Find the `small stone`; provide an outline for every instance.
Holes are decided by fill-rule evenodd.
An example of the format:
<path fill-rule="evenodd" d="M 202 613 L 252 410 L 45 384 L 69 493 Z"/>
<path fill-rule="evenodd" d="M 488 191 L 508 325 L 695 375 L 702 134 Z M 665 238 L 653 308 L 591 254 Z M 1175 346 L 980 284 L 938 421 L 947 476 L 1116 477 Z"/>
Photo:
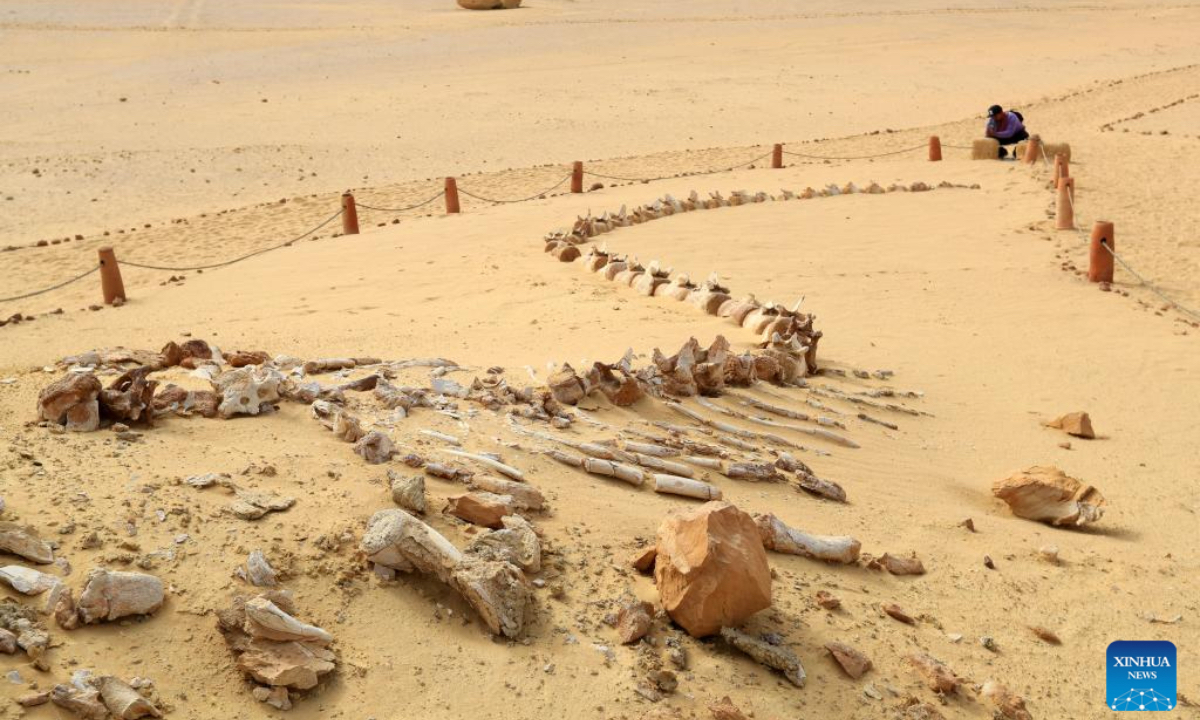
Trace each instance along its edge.
<path fill-rule="evenodd" d="M 1087 412 L 1080 411 L 1067 414 L 1046 423 L 1047 427 L 1060 429 L 1071 435 L 1086 439 L 1094 439 L 1095 435 L 1090 418 Z"/>
<path fill-rule="evenodd" d="M 894 603 L 889 603 L 882 606 L 884 612 L 891 617 L 901 622 L 912 625 L 916 625 L 916 620 L 904 611 L 901 607 Z"/>
<path fill-rule="evenodd" d="M 622 644 L 631 644 L 637 642 L 647 634 L 652 626 L 654 609 L 651 603 L 631 600 L 622 604 L 618 613 L 616 629 Z"/>
<path fill-rule="evenodd" d="M 873 667 L 871 661 L 861 652 L 843 643 L 833 642 L 825 644 L 826 649 L 851 679 L 859 679 Z"/>
<path fill-rule="evenodd" d="M 818 605 L 824 609 L 829 610 L 835 610 L 841 607 L 841 600 L 825 590 L 821 590 L 816 593 L 815 598 Z"/>

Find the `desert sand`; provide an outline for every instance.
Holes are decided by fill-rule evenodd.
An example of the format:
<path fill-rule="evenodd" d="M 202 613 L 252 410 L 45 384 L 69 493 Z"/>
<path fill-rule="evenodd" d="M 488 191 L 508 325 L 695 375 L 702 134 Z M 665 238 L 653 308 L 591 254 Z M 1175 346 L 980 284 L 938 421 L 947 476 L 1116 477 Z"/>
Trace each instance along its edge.
<path fill-rule="evenodd" d="M 93 566 L 151 573 L 167 583 L 166 604 L 150 617 L 65 630 L 41 615 L 52 639 L 44 672 L 24 654 L 0 655 L 0 717 L 71 717 L 54 704 L 23 710 L 9 699 L 52 688 L 77 670 L 153 680 L 149 695 L 173 718 L 279 717 L 255 699 L 218 630 L 214 612 L 254 589 L 234 572 L 261 549 L 295 599 L 297 616 L 332 633 L 338 668 L 285 713 L 290 717 L 640 718 L 656 710 L 703 718 L 721 696 L 757 718 L 920 718 L 907 704 L 931 705 L 946 718 L 993 717 L 977 686 L 994 679 L 1023 697 L 1033 718 L 1105 717 L 1105 649 L 1112 640 L 1172 640 L 1179 650 L 1179 697 L 1200 700 L 1196 616 L 1199 398 L 1200 229 L 1192 200 L 1200 185 L 1196 166 L 1200 7 L 1185 3 L 1007 6 L 910 2 L 853 10 L 837 4 L 534 2 L 519 10 L 472 14 L 448 2 L 216 4 L 190 0 L 170 3 L 9 3 L 0 22 L 5 141 L 0 144 L 0 248 L 0 298 L 45 288 L 94 267 L 97 247 L 112 245 L 120 261 L 175 267 L 215 264 L 289 241 L 335 215 L 344 189 L 358 200 L 361 235 L 342 235 L 339 218 L 290 246 L 205 272 L 121 268 L 129 302 L 104 307 L 97 276 L 0 308 L 32 319 L 0 327 L 0 483 L 4 520 L 35 527 L 67 564 L 37 566 L 77 589 Z M 661 607 L 655 581 L 628 566 L 669 512 L 700 503 L 591 476 L 550 460 L 500 412 L 460 399 L 457 419 L 425 407 L 391 420 L 365 394 L 347 393 L 349 407 L 388 434 L 400 451 L 479 470 L 422 429 L 453 435 L 470 451 L 498 453 L 546 495 L 548 510 L 528 515 L 543 537 L 544 564 L 533 590 L 536 608 L 521 639 L 493 638 L 460 595 L 428 577 L 380 582 L 358 548 L 369 516 L 394 506 L 386 472 L 420 475 L 399 461 L 371 466 L 293 401 L 262 417 L 161 419 L 130 443 L 111 430 L 64 434 L 38 421 L 38 392 L 64 374 L 63 357 L 115 346 L 151 351 L 195 337 L 220 347 L 302 357 L 448 358 L 462 367 L 445 376 L 466 385 L 498 366 L 511 386 L 544 385 L 553 369 L 674 353 L 692 336 L 705 346 L 722 334 L 738 352 L 756 350 L 756 335 L 685 303 L 643 295 L 543 253 L 545 234 L 570 229 L 575 219 L 689 194 L 768 192 L 775 201 L 672 215 L 586 241 L 702 280 L 715 271 L 737 298 L 750 293 L 815 315 L 821 370 L 799 388 L 760 383 L 738 393 L 836 420 L 858 449 L 782 429 L 799 459 L 846 490 L 847 504 L 817 498 L 782 482 L 753 483 L 699 471 L 730 503 L 816 534 L 855 536 L 865 555 L 919 556 L 927 574 L 908 577 L 770 552 L 774 604 L 747 621 L 749 633 L 776 633 L 808 671 L 803 689 L 717 640 L 693 640 L 659 611 L 647 640 L 625 647 L 605 620 L 626 592 Z M 1071 143 L 1079 226 L 1113 220 L 1118 251 L 1158 292 L 1118 265 L 1110 293 L 1088 282 L 1085 237 L 1056 229 L 1047 165 L 969 159 L 991 103 L 1018 108 L 1046 141 Z M 1032 466 L 1055 466 L 1101 491 L 1108 502 L 1099 522 L 1070 530 L 1016 517 L 991 493 L 992 483 Z M 647 422 L 687 423 L 656 397 L 618 408 L 594 392 L 568 430 L 525 419 L 525 426 L 575 442 L 618 438 L 619 430 L 667 434 Z M 240 488 L 295 497 L 292 508 L 251 522 L 226 513 L 231 494 L 181 481 L 223 472 Z M 464 485 L 427 476 L 428 523 L 461 548 L 482 532 L 441 510 Z M 956 695 L 939 697 L 906 662 L 914 652 L 935 656 L 967 681 Z M 935 190 L 783 200 L 783 190 L 917 183 Z M 832 641 L 858 648 L 875 667 L 860 679 L 848 678 L 823 648 Z M 679 687 L 654 704 L 636 691 L 658 662 L 677 673 Z M 1043 423 L 1079 409 L 1089 412 L 1098 438 L 1076 439 Z M 443 214 L 442 175 L 482 198 L 533 200 L 501 205 L 464 196 L 461 215 Z M 560 184 L 576 159 L 604 186 L 576 196 Z M 175 367 L 154 377 L 201 390 L 207 381 Z M 729 453 L 770 463 L 780 448 L 761 443 Z M 926 160 L 927 136 L 940 136 L 945 160 Z M 900 624 L 879 608 L 900 604 L 917 622 Z M 898 404 L 917 414 L 854 404 L 849 397 Z M 689 657 L 686 670 L 662 659 L 678 643 Z M 785 168 L 769 168 L 771 144 L 785 143 Z M 429 384 L 426 368 L 402 372 L 405 382 Z M 818 606 L 818 590 L 840 598 L 839 611 Z M 39 608 L 40 601 L 3 588 L 6 599 Z M 1029 627 L 1049 628 L 1062 644 L 1042 641 Z M 741 410 L 734 393 L 707 402 Z"/>

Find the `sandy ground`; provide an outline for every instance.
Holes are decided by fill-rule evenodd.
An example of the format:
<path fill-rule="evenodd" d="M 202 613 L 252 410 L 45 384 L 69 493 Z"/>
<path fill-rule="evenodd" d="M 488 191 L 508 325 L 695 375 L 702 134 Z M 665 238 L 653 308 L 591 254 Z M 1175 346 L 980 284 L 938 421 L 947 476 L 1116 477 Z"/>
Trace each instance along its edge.
<path fill-rule="evenodd" d="M 152 678 L 172 717 L 259 717 L 278 714 L 252 701 L 215 629 L 211 611 L 247 587 L 231 573 L 257 547 L 282 569 L 304 619 L 331 630 L 341 668 L 289 717 L 641 717 L 651 706 L 634 693 L 642 650 L 621 647 L 602 619 L 624 590 L 654 601 L 653 583 L 626 568 L 626 558 L 682 500 L 603 482 L 497 442 L 523 441 L 488 411 L 463 425 L 426 411 L 387 428 L 401 447 L 438 457 L 422 427 L 466 436 L 469 449 L 501 452 L 549 495 L 552 511 L 534 518 L 551 548 L 536 622 L 525 643 L 494 642 L 458 597 L 433 583 L 378 584 L 354 552 L 367 516 L 391 505 L 382 469 L 365 464 L 293 403 L 274 416 L 230 421 L 168 419 L 131 445 L 110 434 L 54 435 L 32 424 L 37 392 L 56 375 L 38 370 L 67 354 L 114 345 L 152 349 L 189 334 L 221 346 L 300 355 L 444 356 L 471 367 L 459 381 L 499 364 L 514 384 L 546 376 L 547 362 L 606 360 L 724 334 L 739 348 L 752 342 L 746 331 L 671 301 L 644 298 L 542 254 L 542 235 L 582 215 L 687 192 L 943 180 L 979 188 L 771 203 L 674 217 L 604 235 L 608 247 L 702 277 L 715 270 L 740 294 L 803 305 L 819 317 L 822 361 L 833 369 L 894 369 L 890 382 L 823 375 L 812 383 L 851 391 L 888 386 L 925 393 L 904 403 L 929 415 L 888 414 L 898 431 L 856 420 L 854 406 L 793 389 L 769 390 L 799 407 L 816 398 L 840 411 L 860 450 L 821 445 L 801 459 L 847 488 L 849 505 L 822 502 L 784 487 L 713 478 L 732 502 L 818 533 L 852 533 L 870 554 L 918 552 L 930 573 L 909 579 L 774 554 L 776 606 L 752 621 L 755 630 L 779 632 L 804 661 L 810 680 L 803 690 L 716 643 L 682 639 L 692 663 L 667 705 L 706 718 L 705 703 L 727 694 L 757 717 L 893 718 L 903 696 L 939 704 L 902 660 L 922 649 L 977 683 L 997 678 L 1026 697 L 1034 717 L 1104 717 L 1104 648 L 1114 639 L 1171 639 L 1179 649 L 1180 691 L 1200 700 L 1194 537 L 1199 509 L 1196 327 L 1118 268 L 1116 292 L 1102 293 L 1062 265 L 1086 266 L 1086 251 L 1073 232 L 1054 232 L 1046 168 L 968 160 L 968 151 L 947 147 L 943 164 L 925 163 L 922 151 L 870 161 L 824 162 L 789 156 L 786 170 L 746 169 L 495 206 L 465 197 L 462 216 L 443 217 L 437 202 L 412 212 L 362 212 L 363 235 L 336 238 L 336 222 L 291 247 L 203 274 L 124 269 L 129 304 L 97 311 L 97 278 L 0 309 L 39 315 L 0 334 L 0 407 L 0 492 L 14 517 L 59 541 L 76 583 L 91 566 L 140 564 L 171 584 L 170 600 L 152 619 L 54 634 L 51 673 L 0 656 L 0 671 L 18 670 L 22 684 L 0 683 L 5 698 L 64 680 L 76 667 Z M 790 3 L 651 5 L 549 2 L 511 13 L 470 14 L 429 2 L 220 6 L 191 3 L 9 3 L 0 22 L 6 136 L 0 150 L 0 237 L 0 297 L 44 286 L 89 268 L 99 245 L 113 243 L 120 258 L 170 266 L 219 262 L 296 236 L 333 214 L 342 188 L 379 207 L 403 207 L 435 195 L 446 172 L 480 195 L 514 199 L 552 186 L 576 157 L 597 172 L 636 179 L 740 164 L 784 140 L 794 152 L 849 157 L 915 146 L 935 131 L 947 145 L 969 145 L 990 102 L 1016 105 L 1046 138 L 1072 142 L 1081 225 L 1103 216 L 1116 222 L 1118 251 L 1181 303 L 1200 305 L 1200 236 L 1190 198 L 1200 186 L 1195 151 L 1198 9 L 1190 4 L 1020 7 L 915 3 L 862 13 L 819 3 L 798 14 Z M 1063 531 L 1015 518 L 989 494 L 991 482 L 1034 464 L 1054 464 L 1102 490 L 1110 507 L 1093 531 Z M 297 496 L 295 508 L 250 524 L 222 513 L 227 494 L 177 485 L 178 478 L 227 471 L 239 485 Z M 859 682 L 846 679 L 821 648 L 837 639 L 869 654 L 876 668 Z M 623 410 L 589 400 L 593 416 L 618 427 L 669 416 L 654 402 Z M 1089 410 L 1101 438 L 1082 442 L 1040 425 L 1071 410 Z M 430 479 L 431 522 L 461 546 L 472 534 L 435 510 L 460 487 Z M 991 718 L 991 708 L 969 692 L 940 706 L 945 717 Z M 879 615 L 878 604 L 895 601 L 922 619 L 912 628 Z M 845 609 L 828 614 L 811 599 L 822 588 L 841 596 Z M 1053 628 L 1063 645 L 1041 643 L 1026 626 Z M 681 634 L 660 620 L 651 635 L 658 645 Z M 1046 544 L 1060 548 L 1060 565 L 1037 559 Z M 571 436 L 612 437 L 580 423 Z M 72 242 L 36 248 L 34 241 L 70 235 Z M 50 705 L 27 717 L 67 717 Z M 94 530 L 104 546 L 82 547 Z M 23 716 L 6 702 L 0 717 Z"/>

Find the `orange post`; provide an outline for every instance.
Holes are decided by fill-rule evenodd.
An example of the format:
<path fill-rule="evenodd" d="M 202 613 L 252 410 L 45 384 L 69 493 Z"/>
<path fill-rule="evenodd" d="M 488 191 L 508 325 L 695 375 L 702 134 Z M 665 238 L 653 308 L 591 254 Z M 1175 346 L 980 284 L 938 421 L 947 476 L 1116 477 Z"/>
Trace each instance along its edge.
<path fill-rule="evenodd" d="M 1114 260 L 1111 250 L 1115 252 L 1114 223 L 1106 221 L 1095 221 L 1091 236 L 1088 278 L 1090 282 L 1113 282 Z"/>
<path fill-rule="evenodd" d="M 447 214 L 456 214 L 460 213 L 460 205 L 456 179 L 452 177 L 445 177 L 445 202 Z"/>
<path fill-rule="evenodd" d="M 123 302 L 127 300 L 118 263 L 112 247 L 102 247 L 98 249 L 103 299 L 105 303 L 111 305 L 115 300 L 119 299 Z"/>
<path fill-rule="evenodd" d="M 942 155 L 940 139 L 937 135 L 929 137 L 928 157 L 929 161 L 942 161 Z"/>
<path fill-rule="evenodd" d="M 1074 191 L 1074 179 L 1064 177 L 1058 179 L 1057 186 L 1058 193 L 1056 207 L 1056 229 L 1063 230 L 1071 230 L 1075 228 L 1074 219 L 1073 195 Z"/>
<path fill-rule="evenodd" d="M 343 234 L 348 235 L 359 234 L 359 228 L 355 201 L 353 195 L 349 192 L 344 192 L 341 199 Z"/>
<path fill-rule="evenodd" d="M 1060 153 L 1055 156 L 1055 173 L 1054 180 L 1056 185 L 1060 178 L 1070 178 L 1069 165 L 1069 160 L 1065 154 Z"/>
<path fill-rule="evenodd" d="M 1039 135 L 1033 135 L 1026 141 L 1025 152 L 1022 161 L 1026 164 L 1032 164 L 1037 161 L 1041 152 L 1041 148 L 1042 142 Z"/>
<path fill-rule="evenodd" d="M 573 164 L 571 180 L 571 193 L 578 194 L 583 192 L 583 165 L 582 161 L 575 161 Z"/>
<path fill-rule="evenodd" d="M 774 169 L 781 169 L 783 166 L 783 144 L 775 144 L 773 148 L 772 159 L 772 163 L 771 167 Z"/>

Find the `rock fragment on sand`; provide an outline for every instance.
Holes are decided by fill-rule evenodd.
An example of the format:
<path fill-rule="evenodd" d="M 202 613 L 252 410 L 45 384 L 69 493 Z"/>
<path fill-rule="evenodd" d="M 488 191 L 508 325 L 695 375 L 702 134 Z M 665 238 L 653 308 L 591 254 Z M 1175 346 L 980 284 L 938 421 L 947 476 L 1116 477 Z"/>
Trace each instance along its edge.
<path fill-rule="evenodd" d="M 726 696 L 720 700 L 709 704 L 708 709 L 714 720 L 748 720 L 747 716 L 733 704 L 730 697 Z"/>
<path fill-rule="evenodd" d="M 65 426 L 68 431 L 87 432 L 98 429 L 100 420 L 99 397 L 102 387 L 100 382 L 92 373 L 69 373 L 40 391 L 38 399 L 38 419 Z"/>
<path fill-rule="evenodd" d="M 1045 423 L 1046 427 L 1059 429 L 1073 436 L 1086 439 L 1096 439 L 1089 414 L 1081 411 L 1067 414 Z"/>
<path fill-rule="evenodd" d="M 884 555 L 871 561 L 868 566 L 872 569 L 883 569 L 893 575 L 923 575 L 926 571 L 921 560 L 914 555 L 907 557 L 898 557 L 885 553 Z"/>
<path fill-rule="evenodd" d="M 826 643 L 825 648 L 847 675 L 853 679 L 859 679 L 873 667 L 869 658 L 859 651 L 843 643 L 835 642 Z"/>
<path fill-rule="evenodd" d="M 148 700 L 137 692 L 133 687 L 118 678 L 111 676 L 106 676 L 99 679 L 98 684 L 100 696 L 105 706 L 115 719 L 122 720 L 136 720 L 146 717 L 162 717 L 162 713 Z"/>
<path fill-rule="evenodd" d="M 898 605 L 894 603 L 888 603 L 881 606 L 883 611 L 889 616 L 901 622 L 911 625 L 916 625 L 916 620 Z"/>
<path fill-rule="evenodd" d="M 276 574 L 261 550 L 256 550 L 250 553 L 246 565 L 246 579 L 253 585 L 257 587 L 274 587 L 277 583 Z"/>
<path fill-rule="evenodd" d="M 389 469 L 388 474 L 393 502 L 405 509 L 420 514 L 424 514 L 427 508 L 424 477 L 420 475 L 405 475 Z"/>
<path fill-rule="evenodd" d="M 12 522 L 0 521 L 0 552 L 12 554 L 39 564 L 49 564 L 54 561 L 53 550 L 50 544 L 40 539 L 32 528 L 20 525 Z"/>
<path fill-rule="evenodd" d="M 536 532 L 527 520 L 517 514 L 501 517 L 502 529 L 487 532 L 476 538 L 465 551 L 466 554 L 486 560 L 505 561 L 511 563 L 527 573 L 540 573 L 542 556 L 541 543 Z"/>
<path fill-rule="evenodd" d="M 457 4 L 464 9 L 475 10 L 510 9 L 520 8 L 522 0 L 457 0 Z"/>
<path fill-rule="evenodd" d="M 622 603 L 617 615 L 616 629 L 621 643 L 627 645 L 637 642 L 649 632 L 653 622 L 654 609 L 651 603 L 629 599 Z"/>
<path fill-rule="evenodd" d="M 806 680 L 806 674 L 803 667 L 795 653 L 786 647 L 772 644 L 730 627 L 725 627 L 719 632 L 725 641 L 761 664 L 779 671 L 795 686 L 803 687 Z"/>
<path fill-rule="evenodd" d="M 0 654 L 11 655 L 15 654 L 18 648 L 17 637 L 14 633 L 6 629 L 0 628 Z"/>
<path fill-rule="evenodd" d="M 85 720 L 102 720 L 109 716 L 109 712 L 100 698 L 100 693 L 96 688 L 80 683 L 81 687 L 71 684 L 58 684 L 52 689 L 50 697 L 51 702 Z"/>
<path fill-rule="evenodd" d="M 153 369 L 147 365 L 129 371 L 116 378 L 108 387 L 100 392 L 99 401 L 102 413 L 106 418 L 130 423 L 142 421 L 152 422 L 154 394 L 158 383 L 147 378 Z"/>
<path fill-rule="evenodd" d="M 981 696 L 988 700 L 997 710 L 998 716 L 1010 720 L 1032 720 L 1032 716 L 1026 708 L 1024 698 L 1020 697 L 998 682 L 993 680 L 989 680 L 984 683 L 980 692 Z"/>
<path fill-rule="evenodd" d="M 727 502 L 714 501 L 695 508 L 672 512 L 663 522 L 658 531 L 655 578 L 660 597 L 668 615 L 694 637 L 702 637 L 719 633 L 722 628 L 740 624 L 757 612 L 771 606 L 771 574 L 758 529 L 751 516 Z"/>
<path fill-rule="evenodd" d="M 391 439 L 385 434 L 379 431 L 370 431 L 355 443 L 353 451 L 370 464 L 382 464 L 388 462 L 397 452 Z"/>
<path fill-rule="evenodd" d="M 280 512 L 288 509 L 296 503 L 295 499 L 266 492 L 255 492 L 239 490 L 233 503 L 228 506 L 229 511 L 235 516 L 244 520 L 257 520 L 271 512 Z"/>
<path fill-rule="evenodd" d="M 467 483 L 472 489 L 484 491 L 512 498 L 512 508 L 523 510 L 542 510 L 545 505 L 545 499 L 540 490 L 529 484 L 485 474 L 479 474 L 471 476 Z"/>
<path fill-rule="evenodd" d="M 1036 466 L 994 483 L 992 490 L 993 494 L 1008 504 L 1014 515 L 1027 519 L 1048 523 L 1055 526 L 1080 526 L 1101 519 L 1104 509 L 1105 499 L 1095 488 L 1067 475 L 1057 468 Z"/>
<path fill-rule="evenodd" d="M 829 592 L 824 590 L 820 590 L 815 595 L 815 600 L 818 605 L 824 609 L 829 610 L 835 610 L 841 607 L 841 600 Z"/>
<path fill-rule="evenodd" d="M 289 594 L 274 591 L 253 598 L 235 597 L 232 606 L 217 613 L 218 627 L 228 645 L 237 658 L 236 667 L 246 676 L 268 687 L 268 696 L 281 697 L 274 688 L 311 689 L 317 685 L 322 677 L 336 669 L 336 658 L 328 647 L 331 637 L 324 630 L 302 622 L 291 615 L 294 610 Z M 270 637 L 293 638 L 277 640 Z"/>
<path fill-rule="evenodd" d="M 119 619 L 123 617 L 152 614 L 160 608 L 165 598 L 163 582 L 155 576 L 141 573 L 114 571 L 103 569 L 93 569 L 88 575 L 78 600 L 77 607 L 80 618 L 84 624 L 89 624 Z"/>
<path fill-rule="evenodd" d="M 280 608 L 270 600 L 261 596 L 246 601 L 244 607 L 245 619 L 244 630 L 250 637 L 282 642 L 293 641 L 327 644 L 332 642 L 332 636 L 321 628 L 301 622 Z"/>
<path fill-rule="evenodd" d="M 638 551 L 632 556 L 630 563 L 631 567 L 641 573 L 647 574 L 652 572 L 656 564 L 657 550 L 656 546 L 652 546 Z"/>
<path fill-rule="evenodd" d="M 490 528 L 497 529 L 503 526 L 502 520 L 506 516 L 514 513 L 512 497 L 487 492 L 475 491 L 459 496 L 450 498 L 446 512 L 472 524 Z"/>
<path fill-rule="evenodd" d="M 928 687 L 935 692 L 945 695 L 954 694 L 965 681 L 959 677 L 945 664 L 933 657 L 925 653 L 918 653 L 908 657 L 908 662 L 922 677 Z"/>

